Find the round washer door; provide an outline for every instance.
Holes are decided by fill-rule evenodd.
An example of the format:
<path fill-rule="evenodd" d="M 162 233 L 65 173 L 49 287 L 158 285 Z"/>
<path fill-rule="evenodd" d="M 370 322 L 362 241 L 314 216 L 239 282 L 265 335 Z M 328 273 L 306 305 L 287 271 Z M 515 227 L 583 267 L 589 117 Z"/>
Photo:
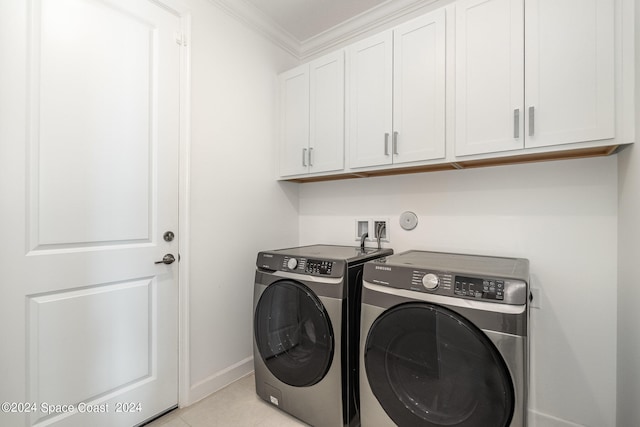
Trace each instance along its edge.
<path fill-rule="evenodd" d="M 502 358 L 493 344 L 483 332 L 461 315 L 443 307 L 426 303 L 408 303 L 391 308 L 378 317 L 371 327 L 366 341 L 364 361 L 367 378 L 377 400 L 392 420 L 399 426 L 414 426 L 501 427 L 508 426 L 513 415 L 514 401 L 514 392 L 510 374 Z"/>
<path fill-rule="evenodd" d="M 314 385 L 326 375 L 330 367 L 334 351 L 334 339 L 332 326 L 327 312 L 323 304 L 311 290 L 302 284 L 291 280 L 282 280 L 269 285 L 262 294 L 256 307 L 254 319 L 254 336 L 260 356 L 271 373 L 282 382 L 293 386 L 302 387 Z"/>

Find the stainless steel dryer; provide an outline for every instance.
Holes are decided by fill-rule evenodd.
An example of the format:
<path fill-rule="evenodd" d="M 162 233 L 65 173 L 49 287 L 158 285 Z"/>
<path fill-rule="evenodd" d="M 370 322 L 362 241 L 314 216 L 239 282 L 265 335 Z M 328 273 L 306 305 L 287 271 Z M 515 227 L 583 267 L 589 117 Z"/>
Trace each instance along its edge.
<path fill-rule="evenodd" d="M 528 366 L 528 300 L 529 264 L 526 259 L 502 258 L 417 251 L 410 251 L 367 263 L 364 268 L 363 279 L 360 366 L 360 397 L 362 426 L 495 427 L 526 427 Z"/>
<path fill-rule="evenodd" d="M 389 249 L 362 249 L 358 247 L 317 245 L 263 252 L 258 253 L 254 293 L 254 357 L 256 392 L 263 399 L 312 426 L 359 426 L 358 405 L 358 358 L 359 316 L 363 266 L 365 262 L 394 253 Z"/>

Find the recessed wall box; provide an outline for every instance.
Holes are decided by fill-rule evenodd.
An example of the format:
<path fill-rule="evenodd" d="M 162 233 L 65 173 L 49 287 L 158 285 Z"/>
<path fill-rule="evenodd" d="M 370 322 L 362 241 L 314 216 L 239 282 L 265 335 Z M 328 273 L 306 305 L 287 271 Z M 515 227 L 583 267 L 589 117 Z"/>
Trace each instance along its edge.
<path fill-rule="evenodd" d="M 384 219 L 385 218 L 372 219 L 372 239 L 377 240 L 380 236 L 380 240 L 385 242 L 389 242 L 389 225 L 390 223 L 388 218 Z"/>
<path fill-rule="evenodd" d="M 359 219 L 355 220 L 355 240 L 360 241 L 363 234 L 367 233 L 369 235 L 368 236 L 367 240 L 371 240 L 371 235 L 369 232 L 369 220 L 367 219 Z"/>

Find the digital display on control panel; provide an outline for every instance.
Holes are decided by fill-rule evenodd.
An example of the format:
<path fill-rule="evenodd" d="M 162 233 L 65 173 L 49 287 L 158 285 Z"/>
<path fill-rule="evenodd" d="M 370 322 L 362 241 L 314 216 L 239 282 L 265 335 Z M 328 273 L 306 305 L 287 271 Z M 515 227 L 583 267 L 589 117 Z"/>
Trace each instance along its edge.
<path fill-rule="evenodd" d="M 307 273 L 323 275 L 331 275 L 334 262 L 330 261 L 327 261 L 308 259 L 305 266 L 305 272 Z"/>
<path fill-rule="evenodd" d="M 504 280 L 488 279 L 475 278 L 460 276 L 455 276 L 455 288 L 454 293 L 458 295 L 484 299 L 503 300 L 504 298 Z"/>

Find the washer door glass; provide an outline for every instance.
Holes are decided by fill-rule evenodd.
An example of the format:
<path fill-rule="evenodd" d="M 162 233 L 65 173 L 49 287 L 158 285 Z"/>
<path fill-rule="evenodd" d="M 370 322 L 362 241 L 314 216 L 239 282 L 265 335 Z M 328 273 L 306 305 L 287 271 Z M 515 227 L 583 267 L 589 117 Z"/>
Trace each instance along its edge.
<path fill-rule="evenodd" d="M 513 415 L 514 393 L 510 374 L 502 358 L 493 344 L 483 332 L 465 318 L 446 308 L 425 303 L 407 303 L 387 310 L 372 325 L 366 341 L 364 360 L 367 377 L 373 393 L 390 418 L 399 426 L 416 426 L 501 427 L 508 426 Z"/>
<path fill-rule="evenodd" d="M 254 322 L 254 332 L 256 344 L 262 359 L 269 370 L 278 380 L 293 386 L 301 387 L 314 385 L 322 379 L 329 369 L 333 357 L 334 347 L 333 331 L 329 317 L 322 303 L 310 289 L 299 283 L 287 280 L 282 280 L 269 285 L 262 294 L 256 307 Z"/>

